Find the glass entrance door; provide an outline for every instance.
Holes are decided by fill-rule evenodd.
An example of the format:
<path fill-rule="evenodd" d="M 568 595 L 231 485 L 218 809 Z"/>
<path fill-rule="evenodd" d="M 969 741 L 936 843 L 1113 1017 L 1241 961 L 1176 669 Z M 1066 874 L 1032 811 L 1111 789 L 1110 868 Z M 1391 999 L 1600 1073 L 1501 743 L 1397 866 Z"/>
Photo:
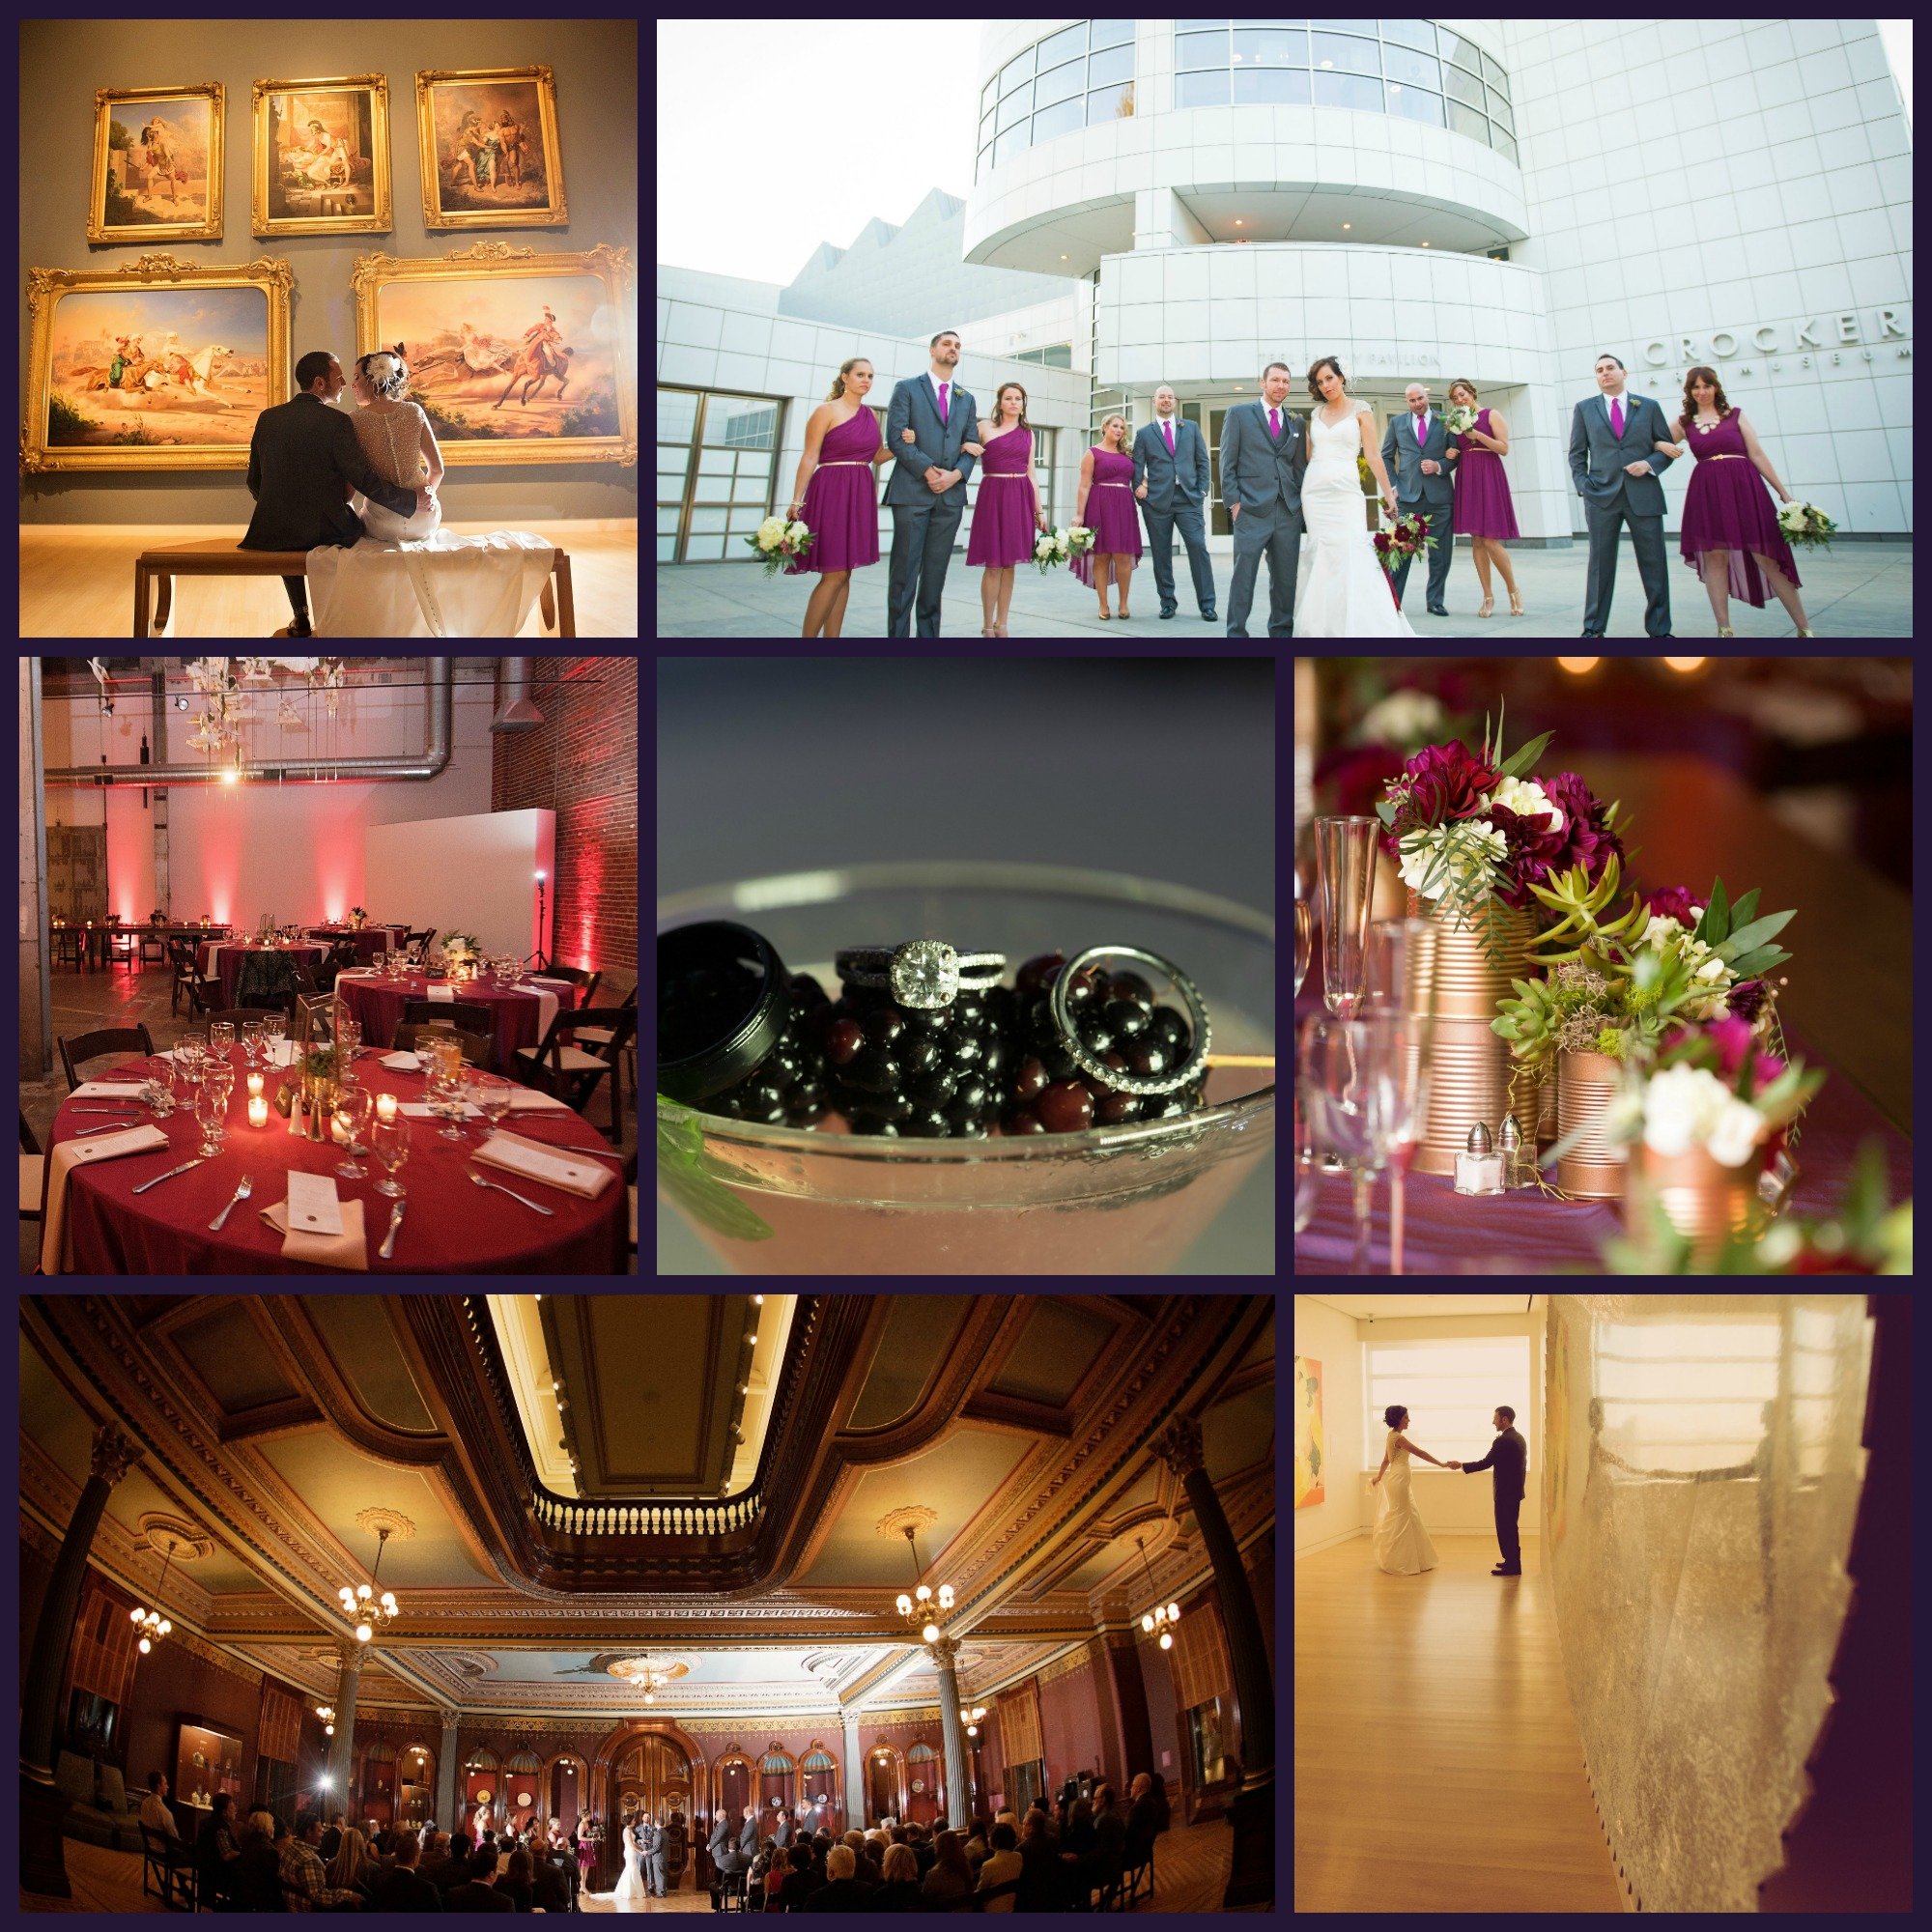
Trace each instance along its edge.
<path fill-rule="evenodd" d="M 778 398 L 660 388 L 658 392 L 657 485 L 658 562 L 715 561 L 751 554 L 737 539 L 753 534 L 771 508 L 783 406 Z"/>

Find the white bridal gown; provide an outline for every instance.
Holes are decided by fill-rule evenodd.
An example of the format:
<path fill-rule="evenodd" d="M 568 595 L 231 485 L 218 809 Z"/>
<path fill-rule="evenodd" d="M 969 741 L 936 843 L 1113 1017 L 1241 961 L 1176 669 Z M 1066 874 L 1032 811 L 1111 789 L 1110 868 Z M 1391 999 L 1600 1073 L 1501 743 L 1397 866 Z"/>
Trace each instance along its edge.
<path fill-rule="evenodd" d="M 1293 620 L 1295 638 L 1394 639 L 1417 636 L 1396 605 L 1365 526 L 1357 460 L 1362 448 L 1361 424 L 1371 406 L 1362 401 L 1354 414 L 1332 426 L 1322 420 L 1319 410 L 1309 417 L 1310 458 L 1300 492 L 1305 533 Z"/>
<path fill-rule="evenodd" d="M 1411 1498 L 1411 1464 L 1408 1450 L 1399 1444 L 1399 1432 L 1390 1429 L 1385 1444 L 1390 1465 L 1378 1491 L 1379 1500 L 1374 1534 L 1374 1549 L 1378 1566 L 1386 1573 L 1414 1576 L 1438 1565 L 1437 1554 Z"/>
<path fill-rule="evenodd" d="M 647 1889 L 640 1867 L 640 1852 L 634 1832 L 627 1830 L 624 1833 L 623 1871 L 611 1896 L 617 1900 L 641 1903 L 647 1896 Z"/>

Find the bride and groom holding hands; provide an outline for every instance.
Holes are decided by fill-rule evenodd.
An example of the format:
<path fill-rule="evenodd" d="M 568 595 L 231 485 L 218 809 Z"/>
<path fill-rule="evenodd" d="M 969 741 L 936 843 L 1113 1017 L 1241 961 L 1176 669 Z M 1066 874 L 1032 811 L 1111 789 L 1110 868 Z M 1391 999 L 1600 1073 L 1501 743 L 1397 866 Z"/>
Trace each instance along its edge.
<path fill-rule="evenodd" d="M 649 1813 L 636 1813 L 626 1819 L 621 1829 L 623 1848 L 623 1870 L 612 1896 L 620 1900 L 640 1901 L 649 1896 L 664 1897 L 666 1890 L 665 1852 L 665 1831 Z"/>
<path fill-rule="evenodd" d="M 1502 1559 L 1492 1573 L 1500 1576 L 1521 1575 L 1519 1516 L 1526 1489 L 1526 1445 L 1515 1428 L 1515 1409 L 1498 1406 L 1492 1418 L 1496 1437 L 1488 1455 L 1477 1463 L 1442 1462 L 1408 1439 L 1409 1411 L 1402 1406 L 1389 1406 L 1383 1413 L 1388 1432 L 1381 1466 L 1371 1485 L 1382 1490 L 1374 1533 L 1374 1550 L 1378 1567 L 1392 1575 L 1416 1575 L 1437 1566 L 1436 1553 L 1411 1496 L 1411 1456 L 1437 1466 L 1471 1474 L 1493 1469 L 1494 1522 Z"/>

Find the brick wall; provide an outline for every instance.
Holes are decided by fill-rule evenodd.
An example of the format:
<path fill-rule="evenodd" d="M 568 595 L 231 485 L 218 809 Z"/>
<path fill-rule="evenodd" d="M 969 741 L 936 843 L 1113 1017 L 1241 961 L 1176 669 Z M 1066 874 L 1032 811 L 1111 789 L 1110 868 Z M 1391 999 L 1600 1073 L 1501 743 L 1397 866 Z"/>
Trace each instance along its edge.
<path fill-rule="evenodd" d="M 638 980 L 638 666 L 635 658 L 606 657 L 533 657 L 530 696 L 546 720 L 534 732 L 493 735 L 493 810 L 547 809 L 556 812 L 555 870 L 551 900 L 552 955 L 555 962 L 603 972 L 597 1005 L 614 1005 Z"/>

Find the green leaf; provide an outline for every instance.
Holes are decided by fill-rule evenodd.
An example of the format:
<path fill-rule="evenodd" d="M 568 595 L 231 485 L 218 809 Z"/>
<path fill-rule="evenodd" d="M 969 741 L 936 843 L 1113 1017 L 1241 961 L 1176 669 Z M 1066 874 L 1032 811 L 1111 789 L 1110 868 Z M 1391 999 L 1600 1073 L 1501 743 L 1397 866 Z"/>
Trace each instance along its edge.
<path fill-rule="evenodd" d="M 1789 960 L 1791 955 L 1780 948 L 1770 946 L 1756 949 L 1729 962 L 1732 971 L 1737 980 L 1756 980 Z"/>
<path fill-rule="evenodd" d="M 1735 901 L 1731 908 L 1730 921 L 1731 931 L 1735 932 L 1748 924 L 1755 915 L 1761 889 L 1754 888 Z"/>
<path fill-rule="evenodd" d="M 1529 742 L 1497 769 L 1497 781 L 1517 777 L 1531 767 L 1547 747 L 1553 733 L 1548 732 Z"/>
<path fill-rule="evenodd" d="M 1393 830 L 1396 816 L 1396 806 L 1391 802 L 1385 800 L 1377 802 L 1376 809 L 1378 815 L 1386 829 Z"/>
<path fill-rule="evenodd" d="M 659 1105 L 678 1108 L 674 1117 L 667 1120 L 661 1113 L 657 1128 L 658 1175 L 662 1186 L 694 1221 L 730 1238 L 754 1241 L 770 1238 L 774 1230 L 707 1170 L 702 1130 L 695 1114 L 658 1094 Z"/>
<path fill-rule="evenodd" d="M 1797 915 L 1794 909 L 1765 916 L 1732 931 L 1716 949 L 1727 961 L 1733 960 L 1776 936 Z"/>
<path fill-rule="evenodd" d="M 1727 937 L 1731 929 L 1728 900 L 1721 877 L 1717 877 L 1714 881 L 1707 907 L 1692 935 L 1715 947 Z"/>

